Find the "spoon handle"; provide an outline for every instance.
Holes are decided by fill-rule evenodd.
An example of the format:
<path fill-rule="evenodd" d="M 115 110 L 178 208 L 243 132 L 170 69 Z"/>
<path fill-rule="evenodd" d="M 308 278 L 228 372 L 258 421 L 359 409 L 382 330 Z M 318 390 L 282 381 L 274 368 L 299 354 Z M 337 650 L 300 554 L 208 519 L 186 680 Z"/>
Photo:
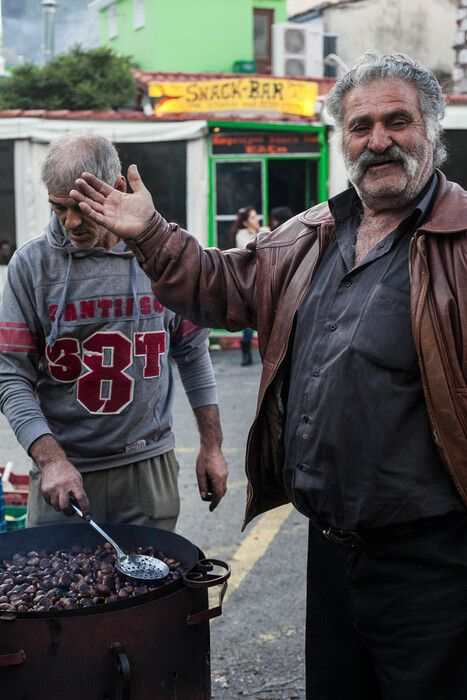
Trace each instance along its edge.
<path fill-rule="evenodd" d="M 117 553 L 117 557 L 119 558 L 123 555 L 122 551 L 115 541 L 94 521 L 91 519 L 89 520 L 85 520 L 85 522 L 92 526 L 96 530 L 114 547 Z M 75 511 L 80 517 L 84 519 L 82 511 L 71 501 L 71 505 Z"/>

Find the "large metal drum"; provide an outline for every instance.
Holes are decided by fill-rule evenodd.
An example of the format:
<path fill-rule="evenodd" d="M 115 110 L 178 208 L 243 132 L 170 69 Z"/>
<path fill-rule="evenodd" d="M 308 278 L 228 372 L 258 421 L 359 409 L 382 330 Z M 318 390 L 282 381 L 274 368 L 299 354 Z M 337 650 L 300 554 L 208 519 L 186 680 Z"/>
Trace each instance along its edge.
<path fill-rule="evenodd" d="M 119 524 L 104 524 L 104 529 L 127 551 L 136 546 L 151 546 L 180 562 L 188 571 L 183 577 L 142 595 L 116 602 L 82 609 L 38 612 L 0 612 L 0 683 L 2 697 L 9 700 L 83 700 L 206 700 L 211 698 L 209 620 L 222 613 L 222 600 L 230 573 L 228 565 L 218 560 L 207 561 L 196 546 L 177 534 L 153 528 Z M 0 534 L 0 559 L 12 557 L 16 553 L 42 549 L 52 552 L 60 548 L 76 545 L 97 547 L 103 539 L 86 523 L 63 527 L 53 525 L 8 532 Z M 209 609 L 208 587 L 220 585 L 219 605 Z"/>

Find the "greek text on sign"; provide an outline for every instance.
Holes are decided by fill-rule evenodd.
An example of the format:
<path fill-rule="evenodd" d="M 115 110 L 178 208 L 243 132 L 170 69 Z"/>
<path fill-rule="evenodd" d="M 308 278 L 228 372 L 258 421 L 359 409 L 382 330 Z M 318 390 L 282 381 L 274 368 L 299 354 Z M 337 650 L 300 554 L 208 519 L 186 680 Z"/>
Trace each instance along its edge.
<path fill-rule="evenodd" d="M 300 153 L 307 154 L 320 152 L 320 146 L 318 134 L 314 132 L 231 132 L 211 134 L 211 155 L 223 155 L 240 154 L 257 155 L 268 154 L 281 155 L 293 153 Z"/>
<path fill-rule="evenodd" d="M 156 100 L 154 111 L 156 116 L 172 113 L 190 113 L 247 110 L 276 111 L 281 113 L 313 117 L 318 93 L 318 83 L 310 81 L 291 80 L 276 78 L 228 78 L 221 80 L 162 83 L 149 83 L 149 96 Z"/>

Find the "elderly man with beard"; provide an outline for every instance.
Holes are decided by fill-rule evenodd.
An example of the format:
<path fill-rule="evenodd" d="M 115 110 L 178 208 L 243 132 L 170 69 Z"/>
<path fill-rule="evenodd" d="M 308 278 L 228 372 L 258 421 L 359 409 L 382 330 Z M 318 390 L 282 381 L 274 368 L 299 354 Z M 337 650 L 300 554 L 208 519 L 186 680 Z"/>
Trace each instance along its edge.
<path fill-rule="evenodd" d="M 122 194 L 85 173 L 71 194 L 84 212 L 126 239 L 162 302 L 197 323 L 234 330 L 247 326 L 257 329 L 263 368 L 257 414 L 249 435 L 246 464 L 249 483 L 245 524 L 260 513 L 289 501 L 309 519 L 307 614 L 307 697 L 311 700 L 462 700 L 467 684 L 467 280 L 466 192 L 437 169 L 445 157 L 440 124 L 445 108 L 440 86 L 432 73 L 410 57 L 369 52 L 333 87 L 326 104 L 334 120 L 353 187 L 287 222 L 273 232 L 261 234 L 243 250 L 202 249 L 195 238 L 161 218 L 133 165 L 128 174 L 134 194 Z"/>

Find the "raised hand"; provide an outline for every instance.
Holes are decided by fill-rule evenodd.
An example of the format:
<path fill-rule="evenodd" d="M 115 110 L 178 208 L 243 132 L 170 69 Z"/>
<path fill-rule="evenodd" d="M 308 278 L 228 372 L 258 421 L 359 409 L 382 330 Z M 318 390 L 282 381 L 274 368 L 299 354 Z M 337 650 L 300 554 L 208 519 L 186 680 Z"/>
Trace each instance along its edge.
<path fill-rule="evenodd" d="M 90 173 L 85 172 L 76 182 L 76 189 L 71 190 L 70 195 L 77 203 L 83 214 L 122 238 L 127 239 L 136 238 L 149 224 L 155 212 L 153 201 L 151 195 L 142 181 L 135 164 L 129 166 L 127 174 L 128 183 L 133 191 L 129 193 L 111 187 Z"/>

